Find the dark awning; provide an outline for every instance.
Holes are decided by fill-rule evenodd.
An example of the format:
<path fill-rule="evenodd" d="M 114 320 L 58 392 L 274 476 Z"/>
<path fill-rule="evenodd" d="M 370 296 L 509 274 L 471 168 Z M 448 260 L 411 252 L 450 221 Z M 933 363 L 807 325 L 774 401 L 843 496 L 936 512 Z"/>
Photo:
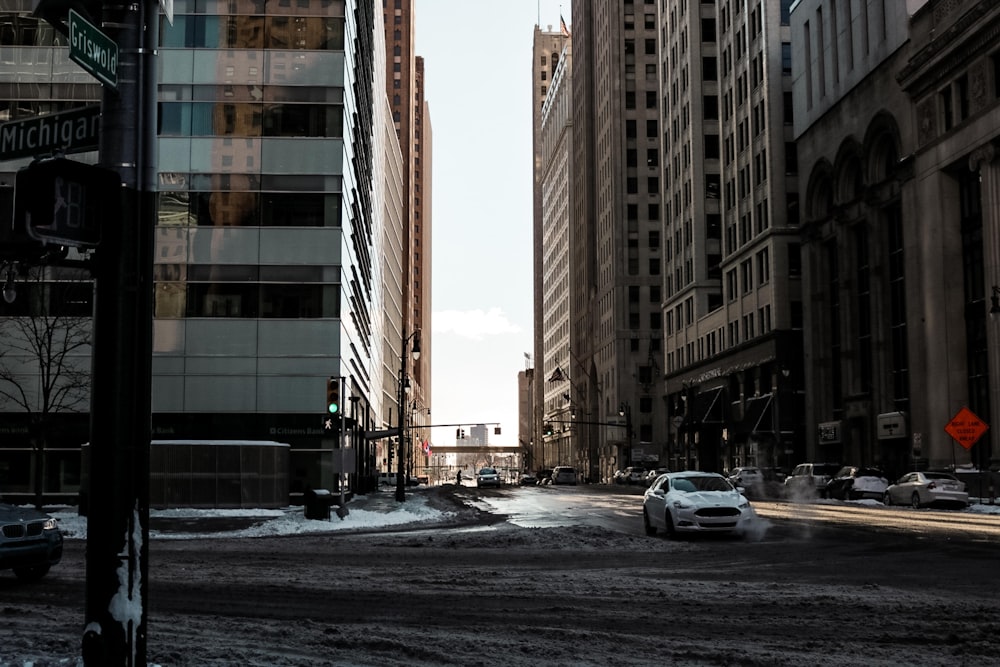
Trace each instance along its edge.
<path fill-rule="evenodd" d="M 693 404 L 689 412 L 690 419 L 688 421 L 690 425 L 707 424 L 720 424 L 724 423 L 723 404 L 721 397 L 723 386 L 700 392 L 694 397 Z"/>
<path fill-rule="evenodd" d="M 752 398 L 746 401 L 743 418 L 739 423 L 736 430 L 738 436 L 745 436 L 755 433 L 765 432 L 769 433 L 773 430 L 770 410 L 772 399 L 771 393 L 765 395 Z"/>

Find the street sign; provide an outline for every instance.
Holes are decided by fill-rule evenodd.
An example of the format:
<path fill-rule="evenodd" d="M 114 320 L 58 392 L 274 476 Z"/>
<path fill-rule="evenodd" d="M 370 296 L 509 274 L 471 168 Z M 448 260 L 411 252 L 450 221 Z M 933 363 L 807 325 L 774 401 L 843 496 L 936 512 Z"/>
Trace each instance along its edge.
<path fill-rule="evenodd" d="M 944 430 L 961 445 L 966 449 L 970 449 L 990 427 L 984 422 L 967 407 L 962 407 L 946 426 Z"/>
<path fill-rule="evenodd" d="M 26 157 L 39 157 L 56 153 L 70 154 L 98 149 L 101 108 L 99 104 L 57 113 L 32 117 L 0 124 L 0 160 L 9 160 Z"/>
<path fill-rule="evenodd" d="M 117 90 L 118 45 L 109 37 L 71 8 L 68 13 L 70 48 L 68 57 L 103 83 Z"/>

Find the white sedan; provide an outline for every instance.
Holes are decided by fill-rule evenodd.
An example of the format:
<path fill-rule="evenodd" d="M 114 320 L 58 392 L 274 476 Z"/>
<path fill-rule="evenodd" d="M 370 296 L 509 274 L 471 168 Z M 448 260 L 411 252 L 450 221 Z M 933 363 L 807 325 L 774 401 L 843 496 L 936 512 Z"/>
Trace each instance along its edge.
<path fill-rule="evenodd" d="M 723 475 L 707 472 L 688 471 L 661 474 L 645 492 L 643 502 L 643 518 L 646 535 L 655 535 L 658 529 L 663 529 L 670 537 L 679 532 L 735 532 L 745 529 L 756 517 L 749 501 Z"/>
<path fill-rule="evenodd" d="M 915 508 L 937 504 L 946 504 L 962 507 L 968 506 L 969 498 L 964 483 L 951 474 L 943 472 L 918 472 L 909 472 L 886 489 L 884 495 L 884 505 L 910 505 Z"/>

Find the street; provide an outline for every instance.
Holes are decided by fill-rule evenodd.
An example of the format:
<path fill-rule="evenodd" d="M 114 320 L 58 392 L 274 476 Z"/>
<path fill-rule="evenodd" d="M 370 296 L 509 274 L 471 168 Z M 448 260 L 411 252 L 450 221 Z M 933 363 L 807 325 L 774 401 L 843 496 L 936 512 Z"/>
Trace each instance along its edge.
<path fill-rule="evenodd" d="M 448 485 L 419 491 L 434 503 L 455 512 L 452 526 L 273 538 L 160 540 L 151 543 L 148 662 L 163 666 L 296 665 L 987 665 L 1000 656 L 1000 599 L 995 569 L 1000 551 L 996 531 L 968 527 L 996 523 L 1000 517 L 867 506 L 757 504 L 767 529 L 753 538 L 668 539 L 643 535 L 638 490 L 596 486 L 481 489 Z M 76 655 L 82 619 L 84 581 L 83 540 L 70 540 L 63 562 L 41 583 L 27 587 L 6 573 L 0 579 L 8 637 L 0 648 L 0 665 L 8 667 L 12 656 L 34 655 L 51 660 Z M 961 520 L 947 535 L 933 532 Z"/>

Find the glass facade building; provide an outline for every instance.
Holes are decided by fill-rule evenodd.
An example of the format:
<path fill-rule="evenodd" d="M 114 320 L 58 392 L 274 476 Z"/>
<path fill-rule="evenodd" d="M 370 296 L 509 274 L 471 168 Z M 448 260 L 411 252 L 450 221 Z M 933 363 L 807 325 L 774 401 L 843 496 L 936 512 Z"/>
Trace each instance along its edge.
<path fill-rule="evenodd" d="M 324 429 L 326 388 L 329 377 L 346 377 L 346 433 L 368 428 L 382 411 L 383 316 L 381 184 L 374 185 L 384 120 L 384 39 L 380 16 L 371 0 L 176 0 L 173 25 L 160 17 L 157 217 L 154 268 L 153 439 L 274 440 L 291 445 L 289 477 L 293 495 L 307 487 L 337 488 L 329 462 L 339 438 Z M 33 114 L 57 110 L 64 101 L 97 100 L 100 88 L 72 62 L 49 26 L 29 17 L 30 2 L 7 15 L 2 51 L 6 99 L 34 101 Z M 373 475 L 374 455 L 363 440 L 347 438 L 352 486 Z M 55 47 L 8 46 L 8 25 L 33 24 Z M 18 69 L 38 69 L 30 90 Z M 67 74 L 60 79 L 58 64 L 65 60 Z M 20 108 L 11 103 L 9 117 Z"/>

